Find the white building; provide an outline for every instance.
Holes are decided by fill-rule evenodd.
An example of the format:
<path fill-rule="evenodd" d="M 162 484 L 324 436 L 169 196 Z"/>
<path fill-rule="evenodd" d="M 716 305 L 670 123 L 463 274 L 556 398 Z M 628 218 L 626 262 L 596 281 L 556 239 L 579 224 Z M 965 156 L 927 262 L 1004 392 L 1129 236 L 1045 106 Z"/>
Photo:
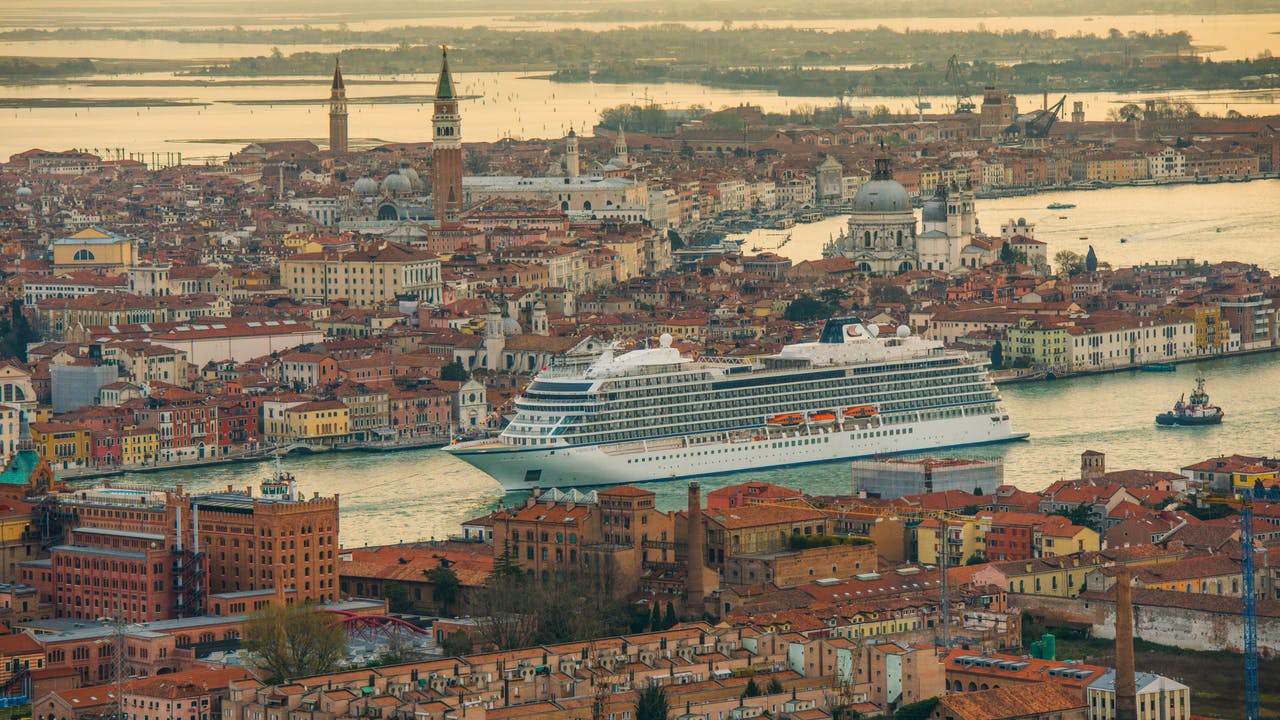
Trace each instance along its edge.
<path fill-rule="evenodd" d="M 230 360 L 241 362 L 306 344 L 324 342 L 324 333 L 309 325 L 298 323 L 293 320 L 252 322 L 227 320 L 222 322 L 198 323 L 181 325 L 162 333 L 157 333 L 146 340 L 150 343 L 186 352 L 188 363 L 201 367 L 214 360 Z"/>
<path fill-rule="evenodd" d="M 1143 672 L 1135 672 L 1137 702 L 1137 720 L 1190 720 L 1190 687 L 1165 677 Z M 1090 720 L 1112 720 L 1116 717 L 1115 706 L 1115 669 L 1109 669 L 1107 673 L 1088 686 L 1085 693 Z"/>
<path fill-rule="evenodd" d="M 1150 178 L 1157 181 L 1181 178 L 1186 176 L 1186 157 L 1184 153 L 1176 148 L 1169 146 L 1154 154 L 1147 157 L 1149 174 Z"/>
<path fill-rule="evenodd" d="M 290 199 L 286 204 L 291 208 L 308 215 L 324 226 L 333 226 L 337 224 L 342 207 L 337 197 L 309 197 Z"/>
<path fill-rule="evenodd" d="M 491 198 L 536 199 L 556 202 L 562 210 L 572 216 L 606 218 L 637 222 L 649 220 L 649 196 L 646 182 L 626 178 L 589 176 L 570 177 L 468 176 L 464 176 L 463 181 L 465 204 L 469 205 Z"/>
<path fill-rule="evenodd" d="M 1102 370 L 1163 363 L 1197 356 L 1194 321 L 1177 319 L 1159 320 L 1144 318 L 1106 316 L 1102 318 L 1083 318 L 1075 320 L 1077 325 L 1067 328 L 1071 370 L 1077 372 Z"/>

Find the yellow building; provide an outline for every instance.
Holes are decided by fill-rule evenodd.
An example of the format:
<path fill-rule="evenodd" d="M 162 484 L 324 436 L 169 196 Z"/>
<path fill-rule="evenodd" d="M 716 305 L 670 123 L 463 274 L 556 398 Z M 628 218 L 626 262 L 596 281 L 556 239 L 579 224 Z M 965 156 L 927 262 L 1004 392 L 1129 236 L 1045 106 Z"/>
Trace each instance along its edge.
<path fill-rule="evenodd" d="M 1086 159 L 1086 175 L 1085 179 L 1100 182 L 1121 183 L 1149 178 L 1149 163 L 1144 155 L 1133 155 L 1117 151 L 1105 151 Z"/>
<path fill-rule="evenodd" d="M 946 564 L 951 567 L 963 565 L 971 556 L 985 557 L 985 529 L 976 518 L 963 519 L 954 518 L 946 521 L 945 543 L 946 549 Z M 943 521 L 934 518 L 930 518 L 921 522 L 917 529 L 917 559 L 919 563 L 927 565 L 939 565 L 941 549 L 944 545 L 943 532 Z"/>
<path fill-rule="evenodd" d="M 295 441 L 314 441 L 331 442 L 344 437 L 350 433 L 350 410 L 344 403 L 334 400 L 327 400 L 302 403 L 284 410 L 288 437 Z"/>
<path fill-rule="evenodd" d="M 1065 521 L 1059 523 L 1047 522 L 1036 531 L 1037 552 L 1042 557 L 1054 557 L 1083 552 L 1094 552 L 1100 550 L 1100 534 L 1091 528 L 1073 525 L 1063 519 L 1052 516 L 1047 520 L 1060 519 Z"/>
<path fill-rule="evenodd" d="M 39 456 L 55 467 L 67 467 L 75 465 L 88 465 L 91 459 L 91 436 L 89 428 L 63 423 L 49 422 L 47 423 L 31 423 L 29 427 L 34 447 Z"/>
<path fill-rule="evenodd" d="M 440 260 L 433 254 L 393 242 L 381 241 L 371 247 L 345 252 L 325 252 L 303 253 L 285 259 L 280 263 L 281 281 L 293 298 L 327 303 L 344 297 L 352 307 L 378 306 L 407 295 L 432 305 L 440 302 L 442 290 Z"/>
<path fill-rule="evenodd" d="M 53 253 L 53 264 L 55 271 L 78 269 L 96 269 L 108 272 L 125 273 L 131 265 L 137 264 L 136 247 L 133 240 L 97 227 L 91 227 L 67 238 L 54 239 L 51 244 Z"/>
<path fill-rule="evenodd" d="M 1260 465 L 1249 465 L 1234 470 L 1231 474 L 1232 486 L 1237 489 L 1254 489 L 1259 482 L 1265 487 L 1270 487 L 1280 482 L 1280 470 Z"/>
<path fill-rule="evenodd" d="M 1021 318 L 1017 324 L 1007 329 L 1007 345 L 1004 349 L 1004 357 L 1006 363 L 1021 359 L 1029 361 L 1036 368 L 1051 368 L 1066 367 L 1070 360 L 1068 331 L 1065 325 L 1032 318 Z"/>
<path fill-rule="evenodd" d="M 160 447 L 160 438 L 158 430 L 153 428 L 135 427 L 125 431 L 121 438 L 121 463 L 126 464 L 141 464 L 153 461 L 158 455 Z"/>
<path fill-rule="evenodd" d="M 1172 317 L 1190 319 L 1194 325 L 1196 350 L 1198 354 L 1215 354 L 1227 351 L 1230 341 L 1230 324 L 1222 319 L 1220 307 L 1215 304 L 1204 305 L 1198 304 L 1183 307 L 1171 308 L 1161 315 L 1166 318 Z"/>

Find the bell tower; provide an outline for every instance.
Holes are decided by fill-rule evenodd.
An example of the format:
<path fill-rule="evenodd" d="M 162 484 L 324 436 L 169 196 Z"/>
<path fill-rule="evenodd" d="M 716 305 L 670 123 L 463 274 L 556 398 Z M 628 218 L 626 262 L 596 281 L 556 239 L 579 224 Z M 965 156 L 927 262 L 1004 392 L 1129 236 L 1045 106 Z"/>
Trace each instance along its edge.
<path fill-rule="evenodd" d="M 332 153 L 339 154 L 344 154 L 348 152 L 348 117 L 346 93 L 339 60 L 335 58 L 335 66 L 331 91 L 329 119 L 329 148 Z"/>
<path fill-rule="evenodd" d="M 623 126 L 620 123 L 614 144 L 614 156 L 624 167 L 629 165 L 629 151 Z"/>
<path fill-rule="evenodd" d="M 579 142 L 575 131 L 571 128 L 566 139 L 565 168 L 565 173 L 567 177 L 574 178 L 579 177 L 580 171 Z"/>
<path fill-rule="evenodd" d="M 446 47 L 442 46 L 442 62 L 435 95 L 433 118 L 433 143 L 432 147 L 433 169 L 433 207 L 436 221 L 441 224 L 457 222 L 463 205 L 461 123 L 456 92 L 449 68 Z"/>

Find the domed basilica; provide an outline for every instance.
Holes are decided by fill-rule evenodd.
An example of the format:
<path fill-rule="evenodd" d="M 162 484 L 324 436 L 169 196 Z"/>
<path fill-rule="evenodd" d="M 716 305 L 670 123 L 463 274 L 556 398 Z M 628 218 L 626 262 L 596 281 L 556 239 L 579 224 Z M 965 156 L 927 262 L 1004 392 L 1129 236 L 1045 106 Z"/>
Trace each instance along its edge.
<path fill-rule="evenodd" d="M 919 267 L 916 232 L 916 218 L 907 190 L 893 178 L 891 157 L 883 156 L 875 159 L 875 168 L 870 180 L 859 189 L 853 200 L 853 211 L 847 223 L 847 229 L 827 245 L 823 253 L 825 257 L 846 257 L 856 262 L 862 272 L 883 275 L 890 275 L 908 271 Z"/>

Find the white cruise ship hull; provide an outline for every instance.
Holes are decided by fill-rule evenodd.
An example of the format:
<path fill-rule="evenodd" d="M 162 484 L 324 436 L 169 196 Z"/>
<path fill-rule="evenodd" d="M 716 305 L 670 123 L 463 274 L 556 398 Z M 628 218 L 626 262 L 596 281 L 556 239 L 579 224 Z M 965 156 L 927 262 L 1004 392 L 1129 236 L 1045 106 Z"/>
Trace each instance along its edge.
<path fill-rule="evenodd" d="M 446 450 L 497 479 L 507 491 L 642 483 L 843 460 L 872 456 L 937 450 L 943 448 L 998 443 L 1026 438 L 1026 434 L 1012 431 L 1007 413 L 976 413 L 938 419 L 881 424 L 879 420 L 841 427 L 792 431 L 761 428 L 753 433 L 720 433 L 608 444 L 530 448 L 508 446 L 490 440 L 450 446 Z"/>

